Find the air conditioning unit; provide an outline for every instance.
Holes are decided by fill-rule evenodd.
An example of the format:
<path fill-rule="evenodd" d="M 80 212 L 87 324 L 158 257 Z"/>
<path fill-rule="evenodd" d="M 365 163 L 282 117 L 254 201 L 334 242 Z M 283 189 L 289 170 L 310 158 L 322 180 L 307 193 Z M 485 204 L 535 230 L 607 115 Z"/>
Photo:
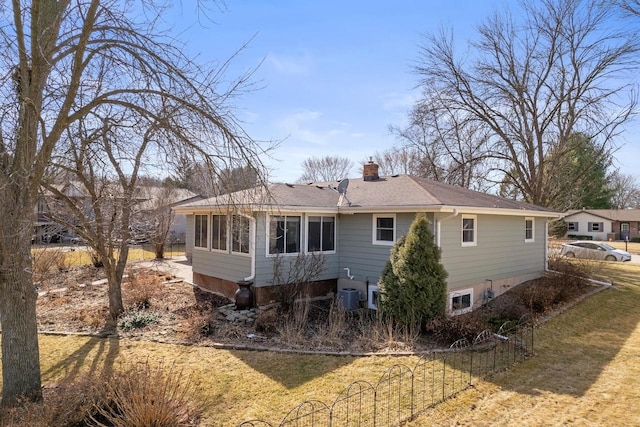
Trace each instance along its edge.
<path fill-rule="evenodd" d="M 380 293 L 379 288 L 377 285 L 369 285 L 367 289 L 367 307 L 370 309 L 377 310 L 378 308 L 377 306 L 379 298 Z"/>

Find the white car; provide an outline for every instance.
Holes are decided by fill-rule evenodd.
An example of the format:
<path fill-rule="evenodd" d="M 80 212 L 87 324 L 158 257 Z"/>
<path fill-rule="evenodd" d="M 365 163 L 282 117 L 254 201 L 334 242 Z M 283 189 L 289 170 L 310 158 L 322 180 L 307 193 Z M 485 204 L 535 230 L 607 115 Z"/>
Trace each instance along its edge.
<path fill-rule="evenodd" d="M 565 244 L 562 246 L 561 255 L 572 258 L 577 257 L 575 258 L 593 259 L 611 261 L 631 261 L 631 254 L 625 251 L 613 247 L 603 242 L 589 241 L 575 241 L 570 243 Z"/>

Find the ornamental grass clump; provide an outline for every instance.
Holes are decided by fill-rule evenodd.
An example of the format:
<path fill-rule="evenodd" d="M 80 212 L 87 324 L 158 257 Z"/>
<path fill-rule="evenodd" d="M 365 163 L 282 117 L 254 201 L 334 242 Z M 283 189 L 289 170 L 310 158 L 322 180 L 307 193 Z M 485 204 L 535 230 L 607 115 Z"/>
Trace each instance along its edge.
<path fill-rule="evenodd" d="M 145 427 L 149 426 L 160 427 L 193 426 L 197 425 L 205 407 L 195 396 L 192 378 L 183 375 L 182 371 L 176 369 L 172 366 L 168 367 L 162 363 L 157 366 L 152 366 L 147 362 L 137 365 L 132 365 L 121 371 L 115 372 L 111 380 L 105 384 L 106 388 L 108 399 L 97 407 L 97 414 L 93 418 L 94 425 L 102 427 Z"/>

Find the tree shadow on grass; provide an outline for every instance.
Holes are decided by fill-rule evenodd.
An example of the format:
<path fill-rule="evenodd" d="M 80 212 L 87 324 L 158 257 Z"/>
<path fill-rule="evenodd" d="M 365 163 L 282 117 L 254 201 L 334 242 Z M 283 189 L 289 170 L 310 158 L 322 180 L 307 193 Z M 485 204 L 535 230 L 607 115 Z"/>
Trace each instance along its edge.
<path fill-rule="evenodd" d="M 584 396 L 600 377 L 604 371 L 629 341 L 640 342 L 637 329 L 640 319 L 640 289 L 633 284 L 613 287 L 588 298 L 569 310 L 557 316 L 536 330 L 534 344 L 535 356 L 512 369 L 508 374 L 485 379 L 505 389 L 532 395 L 548 392 L 579 397 Z"/>
<path fill-rule="evenodd" d="M 86 342 L 66 357 L 62 357 L 59 361 L 44 371 L 42 376 L 45 378 L 60 378 L 64 381 L 73 381 L 78 378 L 81 374 L 88 373 L 95 378 L 108 374 L 112 371 L 116 359 L 120 351 L 120 343 L 118 339 L 112 338 L 93 338 L 88 338 Z"/>
<path fill-rule="evenodd" d="M 263 352 L 249 351 L 236 351 L 232 350 L 231 352 L 236 358 L 244 363 L 253 370 L 257 371 L 282 385 L 288 389 L 297 387 L 312 380 L 323 376 L 343 366 L 349 365 L 355 359 L 352 357 L 343 357 L 318 355 L 288 354 L 267 351 Z"/>

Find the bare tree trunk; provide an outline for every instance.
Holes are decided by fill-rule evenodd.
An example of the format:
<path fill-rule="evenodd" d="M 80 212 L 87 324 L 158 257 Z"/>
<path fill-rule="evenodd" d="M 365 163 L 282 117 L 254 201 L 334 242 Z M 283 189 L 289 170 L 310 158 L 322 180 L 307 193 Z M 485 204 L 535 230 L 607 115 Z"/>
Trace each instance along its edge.
<path fill-rule="evenodd" d="M 31 239 L 33 232 L 32 216 L 23 214 L 33 212 L 34 207 L 29 196 L 19 185 L 13 183 L 2 191 L 6 197 L 3 202 L 14 207 L 22 215 L 12 215 L 4 210 L 3 219 L 0 223 L 3 238 L 0 275 L 1 296 L 0 301 L 0 321 L 2 328 L 2 373 L 3 379 L 2 406 L 13 406 L 22 398 L 35 401 L 42 399 L 36 314 L 36 305 L 37 293 L 32 281 L 31 246 Z"/>
<path fill-rule="evenodd" d="M 123 274 L 111 269 L 106 269 L 108 285 L 109 313 L 109 317 L 107 320 L 107 326 L 112 326 L 115 328 L 119 315 L 123 312 L 124 308 L 122 298 L 121 286 Z"/>

